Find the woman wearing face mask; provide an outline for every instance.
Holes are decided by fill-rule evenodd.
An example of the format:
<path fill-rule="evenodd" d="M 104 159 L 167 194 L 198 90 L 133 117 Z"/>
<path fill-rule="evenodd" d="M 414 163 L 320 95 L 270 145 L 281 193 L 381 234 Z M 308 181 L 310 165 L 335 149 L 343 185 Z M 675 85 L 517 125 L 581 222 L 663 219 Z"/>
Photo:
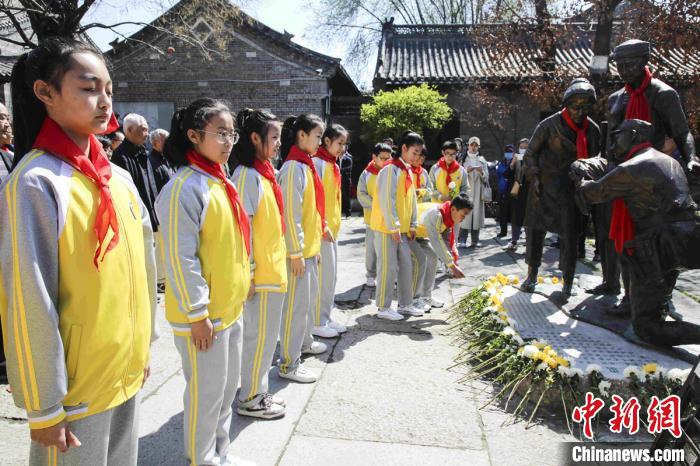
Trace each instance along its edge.
<path fill-rule="evenodd" d="M 471 232 L 471 241 L 470 248 L 474 248 L 479 246 L 479 231 L 484 226 L 485 216 L 484 196 L 483 198 L 484 189 L 488 184 L 488 166 L 485 158 L 481 156 L 479 151 L 480 141 L 478 137 L 474 136 L 469 139 L 467 153 L 463 164 L 468 174 L 470 190 L 470 197 L 473 203 L 473 210 L 465 219 L 461 225 L 461 230 L 467 230 Z"/>
<path fill-rule="evenodd" d="M 514 251 L 517 247 L 517 243 L 521 235 L 526 210 L 527 188 L 527 183 L 524 183 L 523 172 L 523 158 L 527 149 L 529 141 L 526 137 L 518 141 L 518 150 L 514 155 L 510 163 L 510 168 L 513 175 L 513 183 L 509 191 L 509 195 L 511 198 L 510 206 L 511 222 L 511 240 L 505 249 Z"/>
<path fill-rule="evenodd" d="M 508 144 L 505 148 L 504 157 L 498 164 L 496 168 L 496 172 L 498 181 L 498 195 L 499 215 L 500 231 L 498 237 L 503 239 L 507 234 L 507 227 L 511 217 L 511 200 L 510 191 L 513 185 L 513 173 L 510 167 L 514 156 L 514 150 L 513 145 Z"/>

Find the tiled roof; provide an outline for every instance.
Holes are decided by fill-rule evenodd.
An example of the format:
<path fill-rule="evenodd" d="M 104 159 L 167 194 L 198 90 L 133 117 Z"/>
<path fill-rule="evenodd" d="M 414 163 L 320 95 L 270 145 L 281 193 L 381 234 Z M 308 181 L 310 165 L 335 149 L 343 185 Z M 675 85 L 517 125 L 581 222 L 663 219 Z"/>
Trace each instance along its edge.
<path fill-rule="evenodd" d="M 386 24 L 380 45 L 375 79 L 389 85 L 403 85 L 423 82 L 437 84 L 462 83 L 473 81 L 509 81 L 535 78 L 543 75 L 538 63 L 545 55 L 531 36 L 526 35 L 514 41 L 510 50 L 504 55 L 503 48 L 489 45 L 489 37 L 499 37 L 488 33 L 491 29 L 505 26 L 485 25 L 480 26 L 462 25 L 400 25 Z M 588 66 L 593 55 L 591 44 L 591 31 L 580 30 L 557 44 L 556 53 L 557 73 L 573 76 L 588 75 Z M 678 49 L 664 51 L 654 50 L 649 64 L 657 75 L 683 79 L 700 75 L 700 50 L 689 55 Z M 613 61 L 609 65 L 612 75 L 618 74 Z"/>

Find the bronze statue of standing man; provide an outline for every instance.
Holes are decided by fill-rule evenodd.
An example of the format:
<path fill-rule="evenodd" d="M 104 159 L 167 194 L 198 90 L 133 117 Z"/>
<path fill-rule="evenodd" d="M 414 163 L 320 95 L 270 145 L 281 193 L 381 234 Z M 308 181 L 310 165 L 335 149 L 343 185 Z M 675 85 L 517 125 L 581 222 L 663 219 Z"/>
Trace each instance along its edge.
<path fill-rule="evenodd" d="M 581 215 L 574 202 L 575 187 L 568 175 L 570 164 L 578 159 L 596 156 L 599 152 L 600 130 L 594 121 L 589 117 L 596 100 L 595 88 L 584 78 L 576 78 L 565 91 L 563 101 L 564 109 L 540 122 L 534 131 L 524 158 L 525 174 L 530 184 L 525 224 L 527 228 L 526 259 L 528 266 L 528 275 L 521 287 L 522 291 L 533 292 L 537 281 L 538 270 L 541 263 L 545 236 L 548 231 L 559 234 L 560 248 L 559 268 L 563 271 L 563 294 L 568 297 L 572 294 L 573 282 L 577 258 L 577 238 L 580 233 L 576 228 L 575 217 Z"/>

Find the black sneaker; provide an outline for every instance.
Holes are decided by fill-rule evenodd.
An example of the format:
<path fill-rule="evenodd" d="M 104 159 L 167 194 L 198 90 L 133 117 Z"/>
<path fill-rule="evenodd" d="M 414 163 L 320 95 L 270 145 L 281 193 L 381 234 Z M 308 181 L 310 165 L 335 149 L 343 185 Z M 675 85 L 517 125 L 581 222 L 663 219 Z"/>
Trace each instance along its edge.
<path fill-rule="evenodd" d="M 158 284 L 157 285 L 157 292 L 160 293 L 165 293 L 165 285 L 164 283 L 160 283 Z"/>

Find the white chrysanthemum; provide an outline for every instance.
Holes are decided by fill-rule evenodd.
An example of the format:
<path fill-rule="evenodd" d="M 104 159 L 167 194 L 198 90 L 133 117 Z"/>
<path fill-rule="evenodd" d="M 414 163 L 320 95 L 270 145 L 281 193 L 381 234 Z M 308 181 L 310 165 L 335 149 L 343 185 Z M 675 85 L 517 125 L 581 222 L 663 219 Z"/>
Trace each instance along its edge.
<path fill-rule="evenodd" d="M 600 392 L 603 396 L 609 396 L 609 394 L 608 390 L 610 389 L 611 385 L 612 384 L 608 381 L 604 380 L 599 383 L 598 387 Z"/>
<path fill-rule="evenodd" d="M 550 344 L 546 341 L 548 340 L 541 339 L 543 340 L 538 339 L 533 342 L 533 345 L 538 346 L 547 346 Z"/>
<path fill-rule="evenodd" d="M 689 368 L 682 371 L 682 380 L 683 382 L 687 379 L 690 374 L 692 370 L 693 369 Z"/>
<path fill-rule="evenodd" d="M 654 375 L 654 378 L 659 379 L 663 376 L 665 377 L 667 374 L 668 370 L 665 367 L 658 365 L 656 371 Z"/>
<path fill-rule="evenodd" d="M 543 362 L 539 364 L 538 364 L 536 368 L 536 371 L 544 371 L 548 370 L 549 366 L 545 363 Z"/>
<path fill-rule="evenodd" d="M 490 297 L 490 295 L 488 291 L 484 290 L 481 293 L 482 297 Z"/>
<path fill-rule="evenodd" d="M 506 277 L 509 283 L 512 283 L 516 281 L 516 276 L 512 274 L 511 274 L 507 276 Z"/>
<path fill-rule="evenodd" d="M 639 379 L 641 377 L 639 368 L 636 366 L 631 365 L 629 366 L 628 366 L 624 369 L 623 374 L 626 378 L 630 378 L 633 376 Z"/>
<path fill-rule="evenodd" d="M 523 353 L 522 353 L 524 357 L 532 358 L 534 356 L 539 352 L 539 350 L 536 346 L 532 345 L 527 345 L 523 347 Z"/>
<path fill-rule="evenodd" d="M 684 371 L 678 368 L 673 368 L 668 371 L 667 376 L 668 379 L 674 381 L 679 382 L 683 382 L 685 378 L 684 377 Z"/>
<path fill-rule="evenodd" d="M 491 316 L 490 316 L 493 321 L 497 323 L 502 324 L 504 323 L 502 319 L 500 318 L 498 314 L 494 313 L 495 314 L 491 314 Z"/>
<path fill-rule="evenodd" d="M 454 190 L 456 187 L 456 183 L 453 181 L 448 184 L 448 189 L 450 190 Z"/>
<path fill-rule="evenodd" d="M 517 334 L 516 333 L 513 337 L 514 341 L 517 343 L 519 347 L 524 345 L 525 343 L 525 341 Z"/>
<path fill-rule="evenodd" d="M 559 365 L 557 368 L 558 373 L 563 376 L 568 378 L 571 377 L 571 370 L 567 367 L 563 365 Z"/>
<path fill-rule="evenodd" d="M 579 376 L 579 378 L 583 378 L 584 377 L 584 373 L 581 369 L 577 368 L 569 368 L 570 377 Z"/>
<path fill-rule="evenodd" d="M 501 333 L 507 336 L 513 336 L 517 333 L 516 332 L 511 326 L 506 326 L 502 331 Z"/>
<path fill-rule="evenodd" d="M 594 372 L 602 373 L 602 367 L 596 364 L 589 364 L 586 368 L 586 373 L 589 375 L 593 373 Z"/>
<path fill-rule="evenodd" d="M 517 321 L 516 321 L 510 317 L 507 317 L 507 321 L 508 325 L 514 328 L 515 329 L 519 328 L 518 327 Z"/>

